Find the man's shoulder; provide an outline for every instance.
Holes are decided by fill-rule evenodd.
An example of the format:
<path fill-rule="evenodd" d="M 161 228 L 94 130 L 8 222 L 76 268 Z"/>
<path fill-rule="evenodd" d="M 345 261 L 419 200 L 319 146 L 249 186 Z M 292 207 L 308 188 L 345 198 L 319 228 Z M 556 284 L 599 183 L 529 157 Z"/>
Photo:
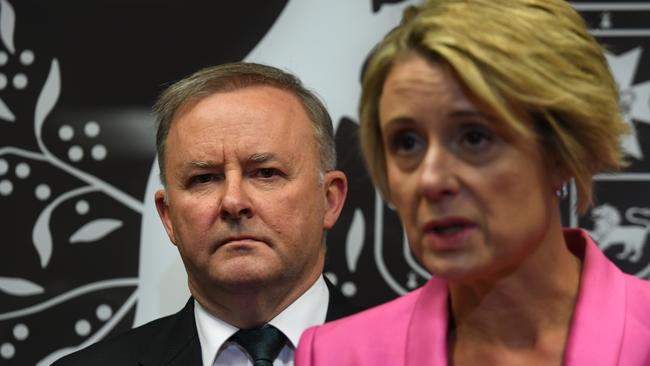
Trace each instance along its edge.
<path fill-rule="evenodd" d="M 329 292 L 329 304 L 327 305 L 326 322 L 337 320 L 350 315 L 360 312 L 362 309 L 347 299 L 334 284 L 333 285 L 325 275 L 324 280 Z"/>
<path fill-rule="evenodd" d="M 53 364 L 53 366 L 100 365 L 139 365 L 139 361 L 155 343 L 155 340 L 173 333 L 174 327 L 182 313 L 188 311 L 187 307 L 175 314 L 153 320 L 147 323 L 110 338 L 105 339 L 64 357 Z"/>

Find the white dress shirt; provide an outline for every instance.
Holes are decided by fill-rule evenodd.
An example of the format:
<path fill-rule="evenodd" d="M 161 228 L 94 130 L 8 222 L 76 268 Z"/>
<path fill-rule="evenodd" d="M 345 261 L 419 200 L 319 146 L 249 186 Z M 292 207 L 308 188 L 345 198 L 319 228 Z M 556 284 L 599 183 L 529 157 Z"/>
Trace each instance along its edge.
<path fill-rule="evenodd" d="M 268 323 L 282 331 L 289 341 L 282 349 L 274 362 L 273 366 L 293 366 L 294 351 L 303 331 L 312 326 L 323 324 L 325 320 L 329 301 L 329 292 L 322 275 L 315 283 L 295 301 Z M 201 347 L 203 366 L 251 366 L 252 364 L 244 350 L 237 343 L 227 340 L 239 329 L 212 315 L 195 300 L 194 309 L 197 331 Z"/>

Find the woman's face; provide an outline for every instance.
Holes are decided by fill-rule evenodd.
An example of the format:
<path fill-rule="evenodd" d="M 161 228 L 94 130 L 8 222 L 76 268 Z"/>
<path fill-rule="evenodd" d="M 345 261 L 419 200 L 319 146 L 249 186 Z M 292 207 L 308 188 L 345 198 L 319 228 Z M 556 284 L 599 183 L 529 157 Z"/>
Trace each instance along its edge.
<path fill-rule="evenodd" d="M 461 281 L 500 275 L 515 267 L 544 241 L 557 202 L 553 187 L 558 185 L 546 167 L 553 164 L 546 161 L 539 143 L 506 137 L 502 123 L 482 113 L 466 95 L 447 67 L 411 53 L 395 65 L 387 76 L 379 103 L 379 116 L 387 168 L 390 197 L 402 220 L 412 249 L 422 264 L 433 274 L 453 280 Z"/>

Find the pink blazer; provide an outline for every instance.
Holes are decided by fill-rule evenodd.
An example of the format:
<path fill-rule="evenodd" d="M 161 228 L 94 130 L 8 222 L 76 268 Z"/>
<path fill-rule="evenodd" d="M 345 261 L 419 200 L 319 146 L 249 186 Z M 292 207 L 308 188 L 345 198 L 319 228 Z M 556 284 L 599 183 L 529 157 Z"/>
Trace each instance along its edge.
<path fill-rule="evenodd" d="M 447 365 L 447 336 L 448 316 L 447 303 L 448 293 L 445 281 L 433 278 L 421 288 L 395 300 L 349 317 L 309 329 L 303 334 L 295 355 L 295 366 L 366 365 Z M 564 357 L 564 365 L 643 366 L 650 366 L 650 283 L 625 274 L 609 261 L 584 231 L 576 229 L 566 229 L 565 237 L 572 252 L 583 261 L 580 287 Z"/>

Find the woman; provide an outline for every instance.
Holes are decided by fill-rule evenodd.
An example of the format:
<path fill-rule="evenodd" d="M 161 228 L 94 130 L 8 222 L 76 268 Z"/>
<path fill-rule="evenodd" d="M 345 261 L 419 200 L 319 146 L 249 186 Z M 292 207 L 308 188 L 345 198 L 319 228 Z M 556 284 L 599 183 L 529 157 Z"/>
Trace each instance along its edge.
<path fill-rule="evenodd" d="M 561 228 L 559 201 L 566 195 L 566 185 L 573 180 L 578 193 L 577 210 L 584 214 L 591 203 L 591 178 L 596 172 L 618 169 L 623 163 L 618 140 L 627 130 L 620 116 L 616 86 L 599 45 L 588 32 L 580 16 L 563 0 L 436 0 L 406 13 L 403 23 L 389 34 L 373 53 L 364 77 L 361 105 L 361 140 L 370 173 L 383 195 L 398 210 L 414 254 L 434 276 L 424 287 L 396 300 L 348 318 L 306 331 L 297 350 L 296 365 L 650 365 L 650 283 L 622 273 L 608 260 L 583 230 Z"/>

